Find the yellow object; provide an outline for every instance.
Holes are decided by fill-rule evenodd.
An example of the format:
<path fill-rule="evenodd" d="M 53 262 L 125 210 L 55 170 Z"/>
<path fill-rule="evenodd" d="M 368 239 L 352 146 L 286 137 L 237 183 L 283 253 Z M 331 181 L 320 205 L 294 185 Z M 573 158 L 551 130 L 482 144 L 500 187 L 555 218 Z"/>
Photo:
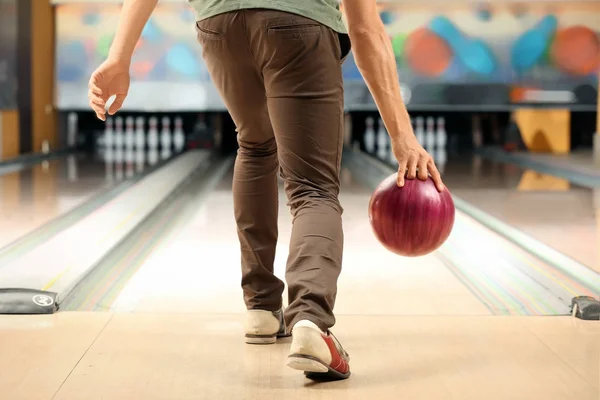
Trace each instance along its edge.
<path fill-rule="evenodd" d="M 0 112 L 0 160 L 5 161 L 18 156 L 20 151 L 19 122 L 19 114 L 18 110 L 4 110 Z"/>
<path fill-rule="evenodd" d="M 524 143 L 529 151 L 534 152 L 544 152 L 558 154 L 568 154 L 570 150 L 570 111 L 567 109 L 520 109 L 515 111 L 515 119 L 518 125 Z"/>
<path fill-rule="evenodd" d="M 518 188 L 519 191 L 566 191 L 570 189 L 570 184 L 567 180 L 557 177 L 551 175 L 543 174 L 530 170 L 526 170 L 523 175 L 519 183 Z"/>

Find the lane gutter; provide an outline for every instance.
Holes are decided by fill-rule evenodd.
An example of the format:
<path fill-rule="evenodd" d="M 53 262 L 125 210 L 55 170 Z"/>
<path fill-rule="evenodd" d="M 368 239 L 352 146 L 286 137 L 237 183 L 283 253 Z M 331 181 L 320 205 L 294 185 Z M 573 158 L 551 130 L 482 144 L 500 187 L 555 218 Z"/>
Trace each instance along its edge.
<path fill-rule="evenodd" d="M 177 159 L 183 152 L 167 160 L 162 160 L 156 164 L 114 186 L 106 188 L 93 197 L 64 214 L 58 216 L 0 249 L 0 268 L 13 262 L 60 233 L 74 225 L 126 191 L 151 174 Z"/>
<path fill-rule="evenodd" d="M 59 293 L 60 311 L 108 310 L 129 281 L 142 266 L 146 259 L 162 245 L 169 243 L 170 238 L 191 222 L 191 216 L 197 209 L 200 201 L 213 191 L 233 164 L 233 157 L 224 158 L 215 154 L 210 157 L 208 162 L 201 165 L 169 195 L 166 199 L 108 254 L 99 262 L 67 293 Z"/>

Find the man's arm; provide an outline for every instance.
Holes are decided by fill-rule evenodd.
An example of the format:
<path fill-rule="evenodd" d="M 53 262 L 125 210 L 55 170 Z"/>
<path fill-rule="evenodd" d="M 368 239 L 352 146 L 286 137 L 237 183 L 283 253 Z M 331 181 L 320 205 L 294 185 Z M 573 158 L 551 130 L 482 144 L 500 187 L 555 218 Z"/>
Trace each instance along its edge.
<path fill-rule="evenodd" d="M 423 149 L 414 136 L 409 116 L 401 96 L 400 88 L 395 57 L 390 40 L 378 13 L 376 0 L 343 0 L 344 10 L 346 15 L 355 61 L 373 97 L 391 138 L 393 151 L 399 163 L 399 172 L 398 183 L 401 187 L 404 183 L 404 173 L 410 179 L 417 177 L 417 168 L 419 179 L 426 179 L 429 171 L 439 191 L 443 186 L 439 173 L 430 155 Z"/>
<path fill-rule="evenodd" d="M 114 59 L 123 62 L 130 63 L 135 47 L 140 37 L 144 27 L 149 19 L 159 0 L 124 0 L 116 35 L 109 53 L 109 59 Z"/>
<path fill-rule="evenodd" d="M 343 0 L 345 12 L 347 18 L 351 42 L 356 63 L 375 101 L 391 137 L 394 138 L 401 135 L 412 134 L 409 115 L 403 103 L 400 90 L 395 58 L 389 37 L 379 16 L 376 0 Z"/>

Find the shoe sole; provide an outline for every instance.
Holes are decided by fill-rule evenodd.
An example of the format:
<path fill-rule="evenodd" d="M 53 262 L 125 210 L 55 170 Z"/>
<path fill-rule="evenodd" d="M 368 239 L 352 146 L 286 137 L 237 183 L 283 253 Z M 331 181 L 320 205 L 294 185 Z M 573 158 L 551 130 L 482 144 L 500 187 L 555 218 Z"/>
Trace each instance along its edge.
<path fill-rule="evenodd" d="M 306 355 L 294 354 L 288 357 L 287 366 L 293 369 L 303 371 L 306 377 L 313 380 L 340 380 L 347 379 L 351 375 L 350 371 L 345 374 L 333 369 L 318 359 L 314 357 Z"/>
<path fill-rule="evenodd" d="M 264 345 L 277 343 L 276 342 L 278 338 L 283 338 L 291 336 L 289 333 L 282 333 L 275 335 L 259 335 L 245 334 L 245 342 L 248 344 Z"/>

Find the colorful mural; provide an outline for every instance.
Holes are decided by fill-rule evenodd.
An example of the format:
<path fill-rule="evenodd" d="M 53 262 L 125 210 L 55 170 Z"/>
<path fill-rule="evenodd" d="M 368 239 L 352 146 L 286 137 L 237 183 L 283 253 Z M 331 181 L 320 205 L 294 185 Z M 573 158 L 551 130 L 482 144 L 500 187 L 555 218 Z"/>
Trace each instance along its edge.
<path fill-rule="evenodd" d="M 582 106 L 595 104 L 600 56 L 600 43 L 597 23 L 600 19 L 600 5 L 573 2 L 567 7 L 537 5 L 525 7 L 448 5 L 434 9 L 390 2 L 380 4 L 381 17 L 388 31 L 398 63 L 398 69 L 408 107 L 477 105 L 504 106 L 525 101 L 538 102 L 548 101 Z M 172 109 L 224 108 L 212 85 L 201 56 L 201 48 L 196 42 L 193 12 L 186 3 L 161 3 L 145 28 L 137 48 L 132 67 L 133 86 L 145 94 L 128 101 L 127 107 L 141 109 L 166 107 Z M 120 6 L 78 3 L 57 6 L 57 75 L 59 89 L 58 106 L 62 108 L 86 108 L 85 90 L 90 73 L 107 55 L 118 19 Z M 368 108 L 374 105 L 351 55 L 343 66 L 346 85 L 346 103 L 349 108 Z M 169 91 L 168 102 L 163 97 Z"/>

